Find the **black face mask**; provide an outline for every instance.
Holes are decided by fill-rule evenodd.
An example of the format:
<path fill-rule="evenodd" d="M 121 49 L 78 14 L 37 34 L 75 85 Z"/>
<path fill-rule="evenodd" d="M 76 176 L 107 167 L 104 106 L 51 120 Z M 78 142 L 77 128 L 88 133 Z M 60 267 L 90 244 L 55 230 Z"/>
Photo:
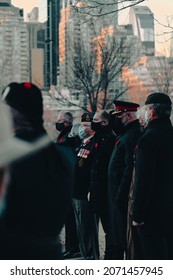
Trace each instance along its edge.
<path fill-rule="evenodd" d="M 91 122 L 91 126 L 92 130 L 97 131 L 101 129 L 102 127 L 101 122 Z"/>
<path fill-rule="evenodd" d="M 111 125 L 111 126 L 113 130 L 115 133 L 116 134 L 118 135 L 122 133 L 123 131 L 124 126 L 121 119 L 116 117 L 115 116 L 113 120 L 112 118 Z"/>
<path fill-rule="evenodd" d="M 56 130 L 61 131 L 65 128 L 64 123 L 58 123 L 58 122 L 54 125 L 56 125 Z"/>

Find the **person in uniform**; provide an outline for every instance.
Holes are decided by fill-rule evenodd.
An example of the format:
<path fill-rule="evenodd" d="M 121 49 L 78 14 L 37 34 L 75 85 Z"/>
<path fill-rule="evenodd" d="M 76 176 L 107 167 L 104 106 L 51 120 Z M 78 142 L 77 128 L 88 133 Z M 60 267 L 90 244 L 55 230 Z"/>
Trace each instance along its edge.
<path fill-rule="evenodd" d="M 146 105 L 146 110 L 145 119 L 147 124 L 144 135 L 139 140 L 136 151 L 135 174 L 133 196 L 133 210 L 132 214 L 133 222 L 133 226 L 138 229 L 139 234 L 141 238 L 141 247 L 144 248 L 144 259 L 154 260 L 157 259 L 166 260 L 168 259 L 173 260 L 173 225 L 172 221 L 173 213 L 173 173 L 172 169 L 173 149 L 173 130 L 170 118 L 172 107 L 172 103 L 169 96 L 160 92 L 156 92 L 149 95 L 145 103 Z"/>
<path fill-rule="evenodd" d="M 63 253 L 64 258 L 66 258 L 66 259 L 79 257 L 80 255 L 79 245 L 77 236 L 75 218 L 74 212 L 73 205 L 71 204 L 65 225 L 65 250 Z M 57 131 L 60 131 L 59 135 L 57 139 L 57 143 L 68 146 L 75 150 L 76 146 L 75 143 L 76 142 L 71 140 L 71 136 L 70 138 L 69 135 L 72 129 L 73 125 L 73 116 L 71 112 L 65 111 L 60 111 L 57 118 L 56 127 Z"/>
<path fill-rule="evenodd" d="M 117 131 L 117 137 L 115 147 L 110 160 L 108 171 L 108 183 L 109 192 L 108 190 L 109 198 L 108 196 L 109 206 L 109 215 L 108 238 L 108 247 L 107 254 L 104 259 L 124 259 L 127 244 L 126 243 L 127 219 L 128 198 L 132 176 L 133 170 L 133 158 L 135 147 L 139 138 L 141 135 L 140 125 L 138 120 L 136 116 L 137 109 L 140 105 L 135 103 L 124 101 L 114 100 L 115 108 L 114 112 L 111 113 L 112 117 L 114 116 L 115 120 L 114 127 L 115 125 L 115 131 Z"/>
<path fill-rule="evenodd" d="M 93 115 L 89 113 L 84 113 L 81 117 L 81 125 L 79 128 L 79 137 L 83 140 L 79 146 L 76 150 L 77 157 L 76 180 L 74 190 L 73 198 L 76 220 L 77 230 L 80 250 L 82 254 L 83 259 L 99 259 L 99 249 L 98 244 L 97 233 L 94 226 L 95 220 L 95 216 L 90 210 L 88 199 L 90 180 L 91 167 L 94 145 L 94 136 L 93 138 L 95 132 L 91 129 L 91 124 L 93 117 Z"/>
<path fill-rule="evenodd" d="M 107 248 L 107 222 L 108 200 L 108 168 L 109 162 L 113 149 L 115 145 L 116 136 L 112 130 L 110 123 L 110 117 L 109 113 L 105 110 L 101 110 L 96 112 L 93 118 L 91 125 L 92 129 L 95 131 L 94 140 L 94 150 L 92 159 L 91 170 L 91 175 L 90 186 L 89 190 L 90 196 L 89 200 L 90 204 L 90 208 L 92 212 L 96 215 L 95 230 L 98 234 L 98 222 L 100 218 L 103 229 L 105 233 L 105 255 Z"/>

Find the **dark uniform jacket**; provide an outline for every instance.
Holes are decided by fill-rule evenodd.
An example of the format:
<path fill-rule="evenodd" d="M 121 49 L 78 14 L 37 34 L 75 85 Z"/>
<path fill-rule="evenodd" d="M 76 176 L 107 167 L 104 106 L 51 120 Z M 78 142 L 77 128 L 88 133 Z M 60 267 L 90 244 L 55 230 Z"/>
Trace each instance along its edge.
<path fill-rule="evenodd" d="M 72 128 L 71 124 L 70 126 L 64 128 L 60 133 L 57 139 L 57 143 L 66 145 L 70 147 L 75 150 L 80 144 L 81 142 L 81 138 L 80 140 L 79 136 L 69 137 L 68 136 Z"/>
<path fill-rule="evenodd" d="M 166 118 L 164 119 L 157 119 L 150 122 L 143 137 L 139 141 L 136 154 L 135 173 L 134 193 L 133 220 L 139 223 L 144 221 L 143 231 L 147 234 L 156 234 L 173 233 L 173 225 L 172 221 L 173 213 L 173 170 L 172 166 L 173 156 L 173 129 L 170 120 Z"/>
<path fill-rule="evenodd" d="M 76 149 L 77 161 L 76 167 L 76 171 L 74 191 L 73 197 L 81 200 L 87 199 L 88 191 L 89 193 L 90 179 L 91 167 L 93 151 L 94 147 L 94 140 L 93 136 L 89 138 L 82 141 L 81 145 Z"/>
<path fill-rule="evenodd" d="M 139 122 L 140 121 L 136 120 L 125 126 L 122 134 L 116 138 L 116 143 L 115 148 L 112 154 L 109 166 L 109 186 L 110 194 L 113 199 L 117 201 L 118 205 L 121 207 L 128 203 L 128 196 L 131 182 L 134 163 L 134 159 L 133 159 L 135 147 L 139 138 L 141 135 L 141 131 Z"/>
<path fill-rule="evenodd" d="M 70 132 L 72 128 L 72 125 L 65 127 L 60 133 L 57 139 L 57 143 L 64 144 L 69 144 L 68 140 L 69 141 L 68 135 Z"/>
<path fill-rule="evenodd" d="M 105 212 L 107 209 L 107 204 L 108 182 L 108 168 L 109 162 L 115 143 L 116 137 L 111 128 L 111 127 L 108 126 L 95 133 L 94 138 L 95 143 L 94 144 L 94 153 L 92 161 L 91 170 L 90 193 L 90 202 L 91 210 L 94 212 L 99 214 Z"/>
<path fill-rule="evenodd" d="M 115 148 L 110 159 L 108 176 L 109 180 L 108 198 L 109 202 L 109 212 L 108 239 L 108 245 L 116 248 L 114 258 L 118 259 L 123 257 L 123 251 L 126 247 L 126 230 L 127 218 L 128 198 L 131 182 L 134 164 L 134 160 L 133 158 L 136 144 L 141 135 L 141 131 L 139 121 L 135 120 L 124 127 L 122 134 L 117 137 Z"/>
<path fill-rule="evenodd" d="M 0 259 L 56 259 L 60 258 L 60 250 L 58 250 L 58 235 L 64 224 L 71 201 L 72 195 L 72 187 L 74 180 L 74 171 L 75 163 L 74 156 L 70 148 L 64 147 L 59 148 L 58 144 L 52 144 L 51 141 L 49 145 L 19 161 L 12 164 L 10 171 L 10 178 L 6 200 L 6 207 L 0 223 Z M 17 136 L 30 142 L 36 139 L 40 134 L 32 130 L 20 132 Z"/>

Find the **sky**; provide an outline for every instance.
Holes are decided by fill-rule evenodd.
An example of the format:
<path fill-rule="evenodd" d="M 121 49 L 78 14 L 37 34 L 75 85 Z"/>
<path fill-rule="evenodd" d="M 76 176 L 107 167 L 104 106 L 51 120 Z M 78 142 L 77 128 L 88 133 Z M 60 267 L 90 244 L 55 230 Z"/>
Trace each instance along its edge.
<path fill-rule="evenodd" d="M 154 14 L 155 19 L 156 19 L 163 24 L 167 24 L 167 19 L 171 20 L 171 15 L 172 17 L 172 21 L 171 23 L 173 28 L 173 0 L 146 0 L 141 4 L 148 6 Z M 163 51 L 165 48 L 166 50 L 168 45 L 169 47 L 170 30 L 169 28 L 165 28 L 163 27 L 155 21 L 155 26 L 156 44 L 156 48 Z M 12 4 L 17 7 L 24 8 L 25 18 L 26 14 L 30 12 L 31 11 L 33 7 L 38 7 L 38 4 L 39 0 L 12 0 Z M 128 23 L 128 11 L 126 11 L 122 14 L 121 15 L 120 24 L 124 24 Z M 163 35 L 164 32 L 169 32 L 169 34 L 167 35 Z M 166 44 L 163 42 L 167 41 Z"/>

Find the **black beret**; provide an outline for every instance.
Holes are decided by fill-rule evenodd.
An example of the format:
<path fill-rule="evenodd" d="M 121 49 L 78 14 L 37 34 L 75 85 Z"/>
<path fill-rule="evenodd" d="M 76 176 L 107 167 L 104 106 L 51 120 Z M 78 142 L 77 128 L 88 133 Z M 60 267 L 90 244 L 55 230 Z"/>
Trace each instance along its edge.
<path fill-rule="evenodd" d="M 30 120 L 33 121 L 39 120 L 42 121 L 43 109 L 43 104 L 42 95 L 40 89 L 35 85 L 31 83 L 27 82 L 23 83 L 11 83 L 3 90 L 2 95 L 2 99 L 11 107 L 17 110 L 18 111 Z"/>
<path fill-rule="evenodd" d="M 146 103 L 145 101 L 146 106 L 148 104 L 157 104 L 155 103 L 160 104 L 171 105 L 172 103 L 171 99 L 170 98 L 167 94 L 159 92 L 157 92 L 150 94 L 147 98 Z"/>
<path fill-rule="evenodd" d="M 93 114 L 89 113 L 84 113 L 81 117 L 81 122 L 92 122 L 93 118 Z"/>
<path fill-rule="evenodd" d="M 132 111 L 136 112 L 138 107 L 140 106 L 139 104 L 131 102 L 116 100 L 113 101 L 113 102 L 115 106 L 115 111 L 110 114 L 112 115 L 124 112 Z"/>

